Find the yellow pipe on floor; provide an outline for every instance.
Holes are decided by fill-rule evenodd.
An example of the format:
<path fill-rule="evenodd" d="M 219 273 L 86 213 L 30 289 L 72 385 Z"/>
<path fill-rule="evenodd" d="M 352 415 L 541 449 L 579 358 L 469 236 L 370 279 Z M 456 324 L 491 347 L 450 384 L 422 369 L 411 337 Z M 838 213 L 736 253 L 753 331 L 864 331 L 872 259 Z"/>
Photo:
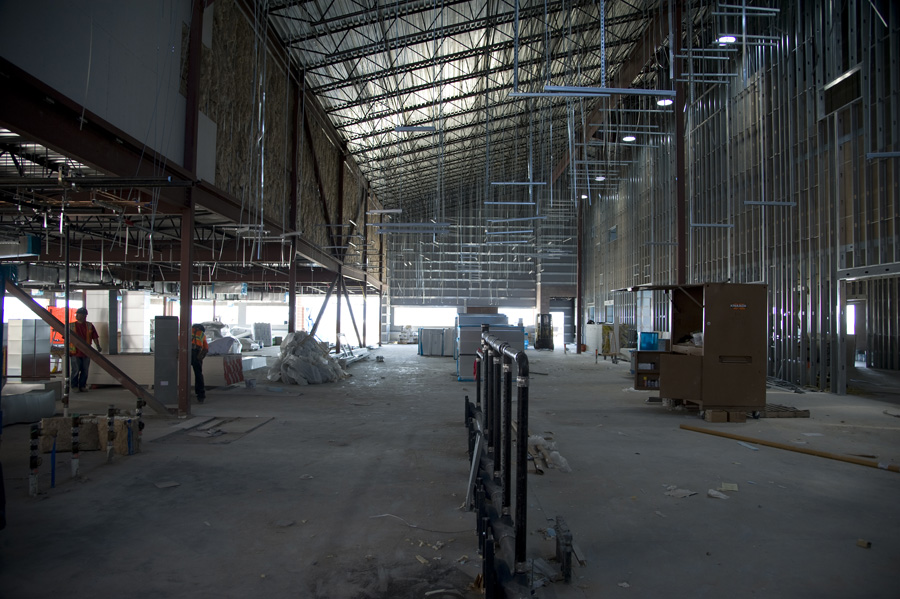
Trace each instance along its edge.
<path fill-rule="evenodd" d="M 900 466 L 893 464 L 888 464 L 870 460 L 815 450 L 792 446 L 781 443 L 752 438 L 725 432 L 688 425 L 683 424 L 679 427 L 685 430 L 703 433 L 756 444 L 822 457 L 864 466 L 886 470 L 893 472 L 900 473 Z"/>

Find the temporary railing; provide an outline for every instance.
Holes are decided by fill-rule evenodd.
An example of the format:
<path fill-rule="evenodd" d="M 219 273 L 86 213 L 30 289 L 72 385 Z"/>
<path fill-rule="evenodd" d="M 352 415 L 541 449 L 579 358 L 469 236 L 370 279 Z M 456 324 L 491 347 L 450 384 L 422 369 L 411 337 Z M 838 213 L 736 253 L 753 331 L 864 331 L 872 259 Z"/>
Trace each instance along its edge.
<path fill-rule="evenodd" d="M 479 550 L 483 554 L 485 595 L 487 599 L 503 597 L 508 599 L 532 596 L 528 565 L 526 561 L 528 394 L 528 358 L 522 349 L 513 347 L 490 334 L 488 325 L 482 325 L 482 344 L 475 361 L 476 400 L 473 405 L 466 396 L 466 420 L 469 430 L 469 454 L 472 466 L 466 505 L 477 510 L 478 517 L 477 526 Z M 517 392 L 515 503 L 514 517 L 512 507 L 512 385 L 514 368 Z"/>

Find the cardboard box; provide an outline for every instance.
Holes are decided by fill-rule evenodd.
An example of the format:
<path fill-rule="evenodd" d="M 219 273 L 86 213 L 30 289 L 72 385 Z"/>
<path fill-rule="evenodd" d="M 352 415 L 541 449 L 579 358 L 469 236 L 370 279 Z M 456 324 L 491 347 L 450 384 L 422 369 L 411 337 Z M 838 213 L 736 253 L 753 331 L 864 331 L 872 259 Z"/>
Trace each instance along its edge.
<path fill-rule="evenodd" d="M 704 418 L 707 422 L 721 423 L 728 422 L 728 413 L 722 410 L 706 410 Z"/>

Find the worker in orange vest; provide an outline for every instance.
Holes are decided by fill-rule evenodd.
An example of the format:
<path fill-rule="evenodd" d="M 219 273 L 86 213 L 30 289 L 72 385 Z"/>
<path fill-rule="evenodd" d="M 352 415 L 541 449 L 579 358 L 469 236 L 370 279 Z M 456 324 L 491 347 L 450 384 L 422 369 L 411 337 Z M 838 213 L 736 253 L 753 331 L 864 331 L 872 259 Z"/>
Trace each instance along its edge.
<path fill-rule="evenodd" d="M 80 392 L 85 392 L 89 372 L 90 358 L 80 349 L 73 344 L 69 345 L 69 353 L 72 360 L 72 369 L 70 381 L 71 387 L 76 389 Z M 81 307 L 76 310 L 76 323 L 70 323 L 70 333 L 77 336 L 89 345 L 95 342 L 98 352 L 103 352 L 99 340 L 99 336 L 94 325 L 86 320 L 88 312 L 86 308 Z"/>
<path fill-rule="evenodd" d="M 205 399 L 205 390 L 204 379 L 202 369 L 202 362 L 208 352 L 208 345 L 205 333 L 205 327 L 200 324 L 193 324 L 192 329 L 191 358 L 191 364 L 193 369 L 195 381 L 195 388 L 198 402 L 203 403 Z"/>

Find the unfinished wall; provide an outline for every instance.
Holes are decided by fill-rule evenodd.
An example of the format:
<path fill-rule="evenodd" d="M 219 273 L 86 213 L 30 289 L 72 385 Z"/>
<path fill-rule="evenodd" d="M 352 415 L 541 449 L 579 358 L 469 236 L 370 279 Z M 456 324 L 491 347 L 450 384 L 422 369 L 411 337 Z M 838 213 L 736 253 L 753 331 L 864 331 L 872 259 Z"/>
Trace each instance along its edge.
<path fill-rule="evenodd" d="M 895 80 L 900 70 L 900 10 L 895 2 L 883 11 L 886 26 L 869 2 L 851 0 L 837 7 L 815 3 L 782 7 L 780 13 L 748 33 L 767 36 L 734 53 L 722 83 L 688 83 L 685 148 L 687 160 L 687 282 L 728 281 L 769 285 L 769 375 L 797 383 L 840 392 L 846 387 L 845 306 L 848 296 L 866 298 L 867 336 L 872 340 L 867 360 L 875 368 L 900 368 L 900 356 L 883 341 L 896 333 L 897 275 L 900 262 L 900 183 L 897 179 L 900 132 L 900 88 Z M 636 164 L 625 169 L 615 190 L 592 205 L 585 232 L 594 242 L 583 253 L 588 273 L 585 288 L 586 303 L 598 307 L 613 299 L 621 321 L 634 321 L 634 301 L 622 289 L 635 285 L 672 283 L 674 275 L 674 154 L 669 137 L 635 150 Z M 667 329 L 665 300 L 657 291 L 655 325 Z M 675 125 L 670 117 L 663 130 L 672 135 Z"/>
<path fill-rule="evenodd" d="M 203 50 L 200 91 L 200 110 L 214 123 L 216 147 L 215 185 L 239 199 L 252 213 L 253 224 L 268 218 L 281 222 L 286 222 L 290 186 L 289 165 L 292 116 L 290 112 L 289 80 L 284 60 L 267 49 L 272 33 L 266 30 L 265 21 L 261 24 L 244 14 L 234 0 L 222 0 L 207 8 L 213 15 L 212 46 Z"/>

